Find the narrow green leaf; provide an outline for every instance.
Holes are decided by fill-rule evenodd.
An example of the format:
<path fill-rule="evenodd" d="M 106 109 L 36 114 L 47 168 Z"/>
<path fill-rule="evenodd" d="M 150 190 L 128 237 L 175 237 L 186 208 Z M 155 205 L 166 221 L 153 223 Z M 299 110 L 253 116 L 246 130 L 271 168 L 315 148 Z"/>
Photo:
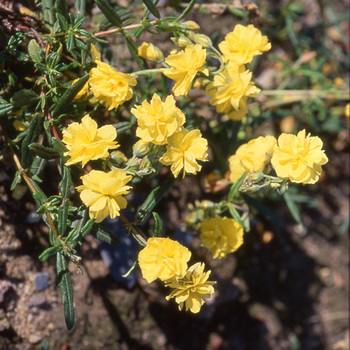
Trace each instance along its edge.
<path fill-rule="evenodd" d="M 28 45 L 28 52 L 33 62 L 40 63 L 43 59 L 42 51 L 40 46 L 36 41 L 35 39 L 31 39 Z"/>
<path fill-rule="evenodd" d="M 233 219 L 235 219 L 246 231 L 246 226 L 241 217 L 236 209 L 233 205 L 232 203 L 227 203 L 227 206 Z"/>
<path fill-rule="evenodd" d="M 151 0 L 142 0 L 142 1 L 147 8 L 155 17 L 159 19 L 160 18 L 160 14 L 156 6 L 154 5 L 159 2 L 157 0 L 154 2 Z"/>
<path fill-rule="evenodd" d="M 65 21 L 67 29 L 64 29 L 65 32 L 68 28 L 68 24 L 66 20 L 68 19 L 68 10 L 67 1 L 65 0 L 55 0 L 55 5 L 57 13 L 56 14 L 56 18 L 58 14 L 59 15 L 62 16 Z M 64 28 L 62 27 L 61 27 L 62 29 Z M 61 21 L 60 22 L 61 24 Z"/>
<path fill-rule="evenodd" d="M 54 5 L 54 1 L 52 0 L 42 0 L 41 3 L 42 10 L 45 24 L 51 27 L 53 26 L 55 22 L 55 18 L 54 14 L 55 12 Z"/>
<path fill-rule="evenodd" d="M 95 221 L 95 219 L 93 218 L 89 220 L 88 220 L 82 229 L 76 229 L 74 233 L 68 238 L 67 243 L 69 243 L 72 245 L 73 249 L 77 243 L 78 244 L 87 234 L 89 234 L 92 228 Z"/>
<path fill-rule="evenodd" d="M 39 101 L 40 97 L 40 96 L 35 93 L 34 91 L 28 89 L 24 89 L 15 93 L 12 98 L 11 101 L 15 107 L 29 106 Z"/>
<path fill-rule="evenodd" d="M 123 275 L 122 276 L 123 278 L 127 278 L 136 267 L 137 266 L 137 262 L 136 261 L 132 264 L 134 265 L 128 270 L 130 271 L 128 271 Z"/>
<path fill-rule="evenodd" d="M 0 104 L 0 117 L 3 116 L 7 115 L 7 111 L 8 113 L 11 109 L 12 111 L 13 105 L 11 103 L 7 103 L 5 104 Z"/>
<path fill-rule="evenodd" d="M 55 150 L 52 148 L 46 147 L 41 145 L 37 143 L 33 143 L 29 145 L 30 150 L 31 150 L 38 156 L 45 159 L 54 159 L 59 158 L 59 153 Z"/>
<path fill-rule="evenodd" d="M 91 229 L 90 233 L 97 239 L 107 243 L 111 245 L 118 245 L 120 242 L 118 238 L 112 233 L 108 230 L 106 229 L 102 226 L 98 224 L 94 224 Z"/>
<path fill-rule="evenodd" d="M 34 158 L 27 174 L 33 178 L 35 180 L 39 182 L 43 182 L 42 181 L 39 177 L 39 176 L 43 170 L 47 162 L 47 160 L 36 155 Z"/>
<path fill-rule="evenodd" d="M 86 4 L 86 0 L 75 0 L 74 5 L 75 10 L 77 15 L 83 15 L 85 14 Z"/>
<path fill-rule="evenodd" d="M 58 283 L 61 295 L 67 329 L 70 330 L 74 327 L 74 320 L 75 314 L 73 302 L 73 290 L 70 273 L 68 269 L 67 263 L 66 259 L 62 253 L 58 252 L 57 254 L 56 267 L 57 269 Z"/>
<path fill-rule="evenodd" d="M 153 236 L 156 237 L 160 237 L 162 232 L 163 224 L 161 219 L 157 213 L 156 212 L 152 212 L 153 217 L 155 221 L 154 230 Z"/>
<path fill-rule="evenodd" d="M 18 184 L 20 183 L 22 179 L 21 173 L 18 169 L 18 171 L 16 171 L 14 179 L 11 185 L 11 186 L 10 190 L 13 191 L 17 185 Z"/>
<path fill-rule="evenodd" d="M 126 35 L 126 43 L 131 55 L 134 60 L 138 65 L 141 69 L 145 69 L 145 64 L 143 60 L 139 57 L 138 52 L 138 46 L 130 35 L 129 33 L 127 34 Z"/>
<path fill-rule="evenodd" d="M 119 15 L 115 9 L 111 6 L 107 0 L 96 0 L 96 3 L 99 8 L 101 11 L 109 21 L 111 24 L 117 27 L 122 27 L 123 25 L 122 21 Z"/>
<path fill-rule="evenodd" d="M 196 4 L 197 0 L 191 0 L 187 7 L 183 12 L 175 21 L 176 22 L 178 22 L 187 16 L 194 6 Z"/>
<path fill-rule="evenodd" d="M 63 201 L 62 205 L 59 207 L 58 214 L 58 224 L 57 228 L 59 235 L 63 236 L 65 233 L 67 228 L 68 214 L 70 203 L 69 199 L 65 198 Z"/>
<path fill-rule="evenodd" d="M 54 109 L 52 114 L 54 118 L 56 118 L 60 116 L 70 105 L 74 98 L 83 87 L 88 80 L 89 78 L 89 74 L 86 74 L 85 76 L 81 78 L 66 90 L 65 92 L 58 102 Z"/>
<path fill-rule="evenodd" d="M 137 215 L 136 216 L 135 224 L 138 225 L 144 223 L 149 216 L 156 205 L 164 196 L 168 191 L 174 182 L 174 180 L 168 180 L 161 185 L 154 189 L 149 195 L 138 211 Z"/>
<path fill-rule="evenodd" d="M 32 151 L 30 150 L 29 145 L 37 141 L 39 135 L 41 130 L 41 118 L 39 114 L 35 114 L 29 125 L 28 131 L 22 143 L 21 152 L 21 163 L 23 167 L 24 168 L 28 168 L 30 165 L 32 161 L 33 157 Z"/>
<path fill-rule="evenodd" d="M 63 169 L 63 175 L 62 180 L 60 186 L 60 191 L 63 197 L 66 198 L 68 197 L 71 191 L 72 182 L 71 177 L 70 171 L 68 167 L 64 166 Z"/>
<path fill-rule="evenodd" d="M 302 229 L 303 227 L 303 223 L 300 216 L 300 212 L 298 208 L 290 195 L 287 191 L 283 193 L 283 197 L 292 215 L 295 220 L 300 226 Z"/>
<path fill-rule="evenodd" d="M 56 13 L 56 17 L 60 25 L 61 30 L 64 32 L 68 31 L 69 25 L 68 27 L 68 23 L 67 21 L 63 15 L 59 13 Z"/>
<path fill-rule="evenodd" d="M 239 189 L 245 178 L 246 174 L 245 172 L 231 187 L 229 192 L 228 199 L 229 202 L 233 202 L 233 200 Z"/>
<path fill-rule="evenodd" d="M 54 246 L 47 249 L 43 252 L 40 254 L 39 259 L 40 261 L 44 261 L 48 259 L 49 257 L 54 255 L 60 251 L 62 250 L 62 246 Z"/>

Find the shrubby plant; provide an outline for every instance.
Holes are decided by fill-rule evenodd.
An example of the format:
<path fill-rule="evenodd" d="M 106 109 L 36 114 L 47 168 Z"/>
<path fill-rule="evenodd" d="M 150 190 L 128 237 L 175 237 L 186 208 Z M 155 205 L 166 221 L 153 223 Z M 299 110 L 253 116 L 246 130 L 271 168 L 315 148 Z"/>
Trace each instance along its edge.
<path fill-rule="evenodd" d="M 272 48 L 268 38 L 255 26 L 237 24 L 217 46 L 205 35 L 201 33 L 199 25 L 192 21 L 185 21 L 185 17 L 194 6 L 195 0 L 178 16 L 161 17 L 155 1 L 131 2 L 129 10 L 106 0 L 95 0 L 99 13 L 94 17 L 86 17 L 85 0 L 76 1 L 74 9 L 68 9 L 64 0 L 42 0 L 37 12 L 24 16 L 28 29 L 26 33 L 0 30 L 2 50 L 0 58 L 1 71 L 8 75 L 1 87 L 0 114 L 5 137 L 2 147 L 3 158 L 12 158 L 18 169 L 12 184 L 12 190 L 24 179 L 37 205 L 37 212 L 48 226 L 50 247 L 40 255 L 41 261 L 56 256 L 58 279 L 68 330 L 74 325 L 73 289 L 67 263 L 70 259 L 79 269 L 81 261 L 76 248 L 88 233 L 111 244 L 117 240 L 102 224 L 106 217 L 119 217 L 141 246 L 137 261 L 143 277 L 149 284 L 159 278 L 170 291 L 167 300 L 174 298 L 179 307 L 198 314 L 206 299 L 214 293 L 215 281 L 210 280 L 210 272 L 201 260 L 188 267 L 191 256 L 191 247 L 186 247 L 168 237 L 160 217 L 154 209 L 173 184 L 186 176 L 199 176 L 204 164 L 214 163 L 219 155 L 215 147 L 217 130 L 227 132 L 232 141 L 227 144 L 229 156 L 222 161 L 224 169 L 213 184 L 221 184 L 220 189 L 225 199 L 217 203 L 206 201 L 190 204 L 186 226 L 198 233 L 204 247 L 211 253 L 213 259 L 221 259 L 237 250 L 244 243 L 244 232 L 249 231 L 249 203 L 245 203 L 248 194 L 270 190 L 286 196 L 289 182 L 312 184 L 318 180 L 328 159 L 323 150 L 321 139 L 302 130 L 298 134 L 267 135 L 237 143 L 235 135 L 249 112 L 249 99 L 254 99 L 260 91 L 255 85 L 249 65 L 255 56 L 262 55 Z M 47 196 L 41 187 L 46 180 L 42 172 L 48 162 L 55 162 L 60 181 L 56 195 Z M 128 194 L 133 192 L 135 183 L 148 182 L 150 178 L 156 185 L 143 204 L 136 207 L 128 202 Z M 109 60 L 111 49 L 105 37 L 119 35 L 118 52 L 129 51 L 133 64 L 122 61 L 116 69 L 115 59 Z M 210 116 L 208 121 L 196 114 L 196 99 L 191 96 L 193 90 L 207 99 Z M 155 45 L 158 33 L 170 33 L 169 44 L 173 49 L 168 55 Z M 155 43 L 138 43 L 144 31 L 154 34 Z M 127 206 L 134 211 L 136 219 L 131 223 L 122 213 Z M 144 232 L 142 225 L 149 220 L 151 214 L 155 224 L 151 232 Z M 287 202 L 295 217 L 300 220 L 296 207 L 289 197 Z M 131 8 L 143 5 L 143 14 L 134 15 Z M 15 68 L 20 62 L 24 65 L 18 75 Z M 207 182 L 214 173 L 207 173 Z"/>

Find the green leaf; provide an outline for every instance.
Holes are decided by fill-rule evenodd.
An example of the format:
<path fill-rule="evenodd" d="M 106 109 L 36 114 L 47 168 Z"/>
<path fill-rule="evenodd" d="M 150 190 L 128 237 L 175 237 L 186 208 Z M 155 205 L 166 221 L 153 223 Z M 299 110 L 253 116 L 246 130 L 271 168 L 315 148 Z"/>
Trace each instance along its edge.
<path fill-rule="evenodd" d="M 187 7 L 183 12 L 175 21 L 175 22 L 179 22 L 182 19 L 187 16 L 194 6 L 196 4 L 197 0 L 191 0 Z"/>
<path fill-rule="evenodd" d="M 49 257 L 54 255 L 61 251 L 62 250 L 62 246 L 61 245 L 57 245 L 46 249 L 45 251 L 40 254 L 39 259 L 40 261 L 44 261 L 48 259 Z"/>
<path fill-rule="evenodd" d="M 58 13 L 56 13 L 56 17 L 60 25 L 60 27 L 64 33 L 65 32 L 68 31 L 69 25 L 68 27 L 68 23 L 66 19 L 62 14 Z"/>
<path fill-rule="evenodd" d="M 118 238 L 112 233 L 108 230 L 104 228 L 104 227 L 100 225 L 95 223 L 92 227 L 90 233 L 97 239 L 107 243 L 111 245 L 118 245 L 120 242 Z"/>
<path fill-rule="evenodd" d="M 45 159 L 55 159 L 60 157 L 58 156 L 60 156 L 58 152 L 52 148 L 46 147 L 41 145 L 37 143 L 33 143 L 29 145 L 30 150 L 32 151 L 38 156 Z"/>
<path fill-rule="evenodd" d="M 60 186 L 60 191 L 63 197 L 66 198 L 68 197 L 71 191 L 72 182 L 71 177 L 70 171 L 68 167 L 64 166 L 63 169 L 63 175 L 62 180 Z"/>
<path fill-rule="evenodd" d="M 75 232 L 68 238 L 67 242 L 71 244 L 73 248 L 74 248 L 76 244 L 82 240 L 87 234 L 89 234 L 92 228 L 95 221 L 95 219 L 93 218 L 89 220 L 88 220 L 82 229 L 75 229 Z"/>
<path fill-rule="evenodd" d="M 33 62 L 39 63 L 40 62 L 43 60 L 43 54 L 42 50 L 40 46 L 36 41 L 35 39 L 31 39 L 28 45 L 28 52 Z"/>
<path fill-rule="evenodd" d="M 233 200 L 239 189 L 245 178 L 246 174 L 245 172 L 231 187 L 228 196 L 228 200 L 229 202 L 233 202 Z"/>
<path fill-rule="evenodd" d="M 29 125 L 28 131 L 22 143 L 21 152 L 21 163 L 23 167 L 24 168 L 28 168 L 30 165 L 32 161 L 33 157 L 32 151 L 30 150 L 29 145 L 37 141 L 39 135 L 41 130 L 41 118 L 39 114 L 35 114 Z"/>
<path fill-rule="evenodd" d="M 55 22 L 55 18 L 54 13 L 55 13 L 54 4 L 53 0 L 42 0 L 41 3 L 42 10 L 45 24 L 51 27 L 53 26 Z"/>
<path fill-rule="evenodd" d="M 57 255 L 56 265 L 57 269 L 58 283 L 61 295 L 67 329 L 70 330 L 74 327 L 74 320 L 75 314 L 73 302 L 73 290 L 70 273 L 69 272 L 66 259 L 62 253 L 58 252 Z"/>
<path fill-rule="evenodd" d="M 57 229 L 60 236 L 63 236 L 65 233 L 67 228 L 68 214 L 70 203 L 69 199 L 65 198 L 63 201 L 62 205 L 59 207 L 58 214 L 58 224 Z"/>
<path fill-rule="evenodd" d="M 55 6 L 57 11 L 56 16 L 58 20 L 57 14 L 58 15 L 63 19 L 59 20 L 61 24 L 61 20 L 63 21 L 64 22 L 65 20 L 65 29 L 63 29 L 62 25 L 61 27 L 65 32 L 68 28 L 68 24 L 66 20 L 68 19 L 68 8 L 67 1 L 65 0 L 55 0 Z"/>
<path fill-rule="evenodd" d="M 157 213 L 156 212 L 152 212 L 153 217 L 155 221 L 155 223 L 153 237 L 160 237 L 162 232 L 163 224 L 161 219 Z"/>
<path fill-rule="evenodd" d="M 76 14 L 79 15 L 83 15 L 85 14 L 86 4 L 86 0 L 75 0 L 74 2 L 74 6 Z M 75 26 L 75 23 L 74 24 Z"/>
<path fill-rule="evenodd" d="M 109 21 L 111 24 L 117 27 L 122 27 L 123 25 L 122 21 L 119 15 L 115 9 L 111 6 L 107 0 L 96 0 L 96 3 L 99 8 L 101 11 Z"/>
<path fill-rule="evenodd" d="M 149 11 L 151 13 L 157 18 L 159 19 L 160 18 L 160 14 L 155 4 L 158 3 L 158 0 L 157 0 L 154 2 L 151 0 L 142 0 L 142 1 Z"/>
<path fill-rule="evenodd" d="M 15 174 L 13 182 L 12 182 L 10 190 L 13 191 L 17 185 L 18 184 L 20 183 L 22 179 L 21 172 L 22 171 L 17 170 Z"/>
<path fill-rule="evenodd" d="M 236 209 L 232 203 L 227 203 L 227 206 L 232 217 L 234 219 L 246 230 L 246 226 L 244 222 Z"/>
<path fill-rule="evenodd" d="M 34 91 L 28 89 L 24 89 L 19 91 L 14 94 L 11 100 L 14 106 L 18 108 L 24 106 L 29 106 L 39 101 L 40 97 L 40 96 L 35 93 Z"/>
<path fill-rule="evenodd" d="M 12 111 L 13 105 L 10 103 L 6 103 L 4 104 L 0 104 L 0 117 L 3 116 L 7 115 L 7 111 L 8 113 L 11 109 Z"/>
<path fill-rule="evenodd" d="M 302 228 L 304 227 L 300 216 L 300 212 L 298 208 L 290 195 L 287 191 L 283 193 L 283 197 L 292 215 L 295 220 L 300 226 Z"/>
<path fill-rule="evenodd" d="M 126 43 L 131 55 L 134 60 L 138 65 L 141 69 L 145 69 L 145 64 L 143 60 L 139 57 L 138 52 L 138 46 L 128 32 L 126 35 Z"/>
<path fill-rule="evenodd" d="M 138 211 L 135 222 L 136 225 L 139 225 L 145 222 L 148 217 L 149 216 L 156 205 L 164 196 L 168 191 L 175 181 L 173 179 L 165 182 L 161 185 L 154 189 L 149 195 Z"/>
<path fill-rule="evenodd" d="M 89 74 L 86 74 L 85 76 L 81 78 L 66 90 L 65 92 L 58 102 L 54 109 L 52 114 L 54 118 L 56 118 L 60 116 L 66 110 L 67 110 L 74 98 L 83 87 L 88 80 L 89 78 Z"/>

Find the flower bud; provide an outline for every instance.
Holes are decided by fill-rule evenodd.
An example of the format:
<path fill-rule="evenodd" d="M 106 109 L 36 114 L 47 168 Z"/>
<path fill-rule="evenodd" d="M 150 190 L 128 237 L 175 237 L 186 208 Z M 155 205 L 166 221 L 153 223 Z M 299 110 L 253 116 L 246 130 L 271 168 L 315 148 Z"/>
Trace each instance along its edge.
<path fill-rule="evenodd" d="M 191 20 L 189 21 L 187 21 L 182 24 L 183 27 L 189 30 L 196 31 L 200 29 L 200 26 L 195 22 Z"/>
<path fill-rule="evenodd" d="M 195 43 L 200 45 L 204 48 L 207 48 L 212 46 L 212 42 L 210 38 L 207 36 L 203 34 L 199 34 L 191 32 L 189 34 L 189 38 Z"/>
<path fill-rule="evenodd" d="M 181 48 L 185 48 L 186 46 L 191 45 L 193 44 L 191 40 L 186 37 L 174 37 L 170 39 L 175 43 L 175 44 Z"/>
<path fill-rule="evenodd" d="M 136 142 L 133 146 L 133 151 L 136 157 L 144 157 L 149 151 L 149 143 L 146 142 L 140 139 L 140 140 Z"/>
<path fill-rule="evenodd" d="M 114 151 L 112 152 L 111 152 L 108 159 L 112 164 L 113 165 L 119 168 L 120 167 L 124 167 L 128 159 L 127 158 L 121 151 Z"/>
<path fill-rule="evenodd" d="M 157 62 L 162 61 L 164 57 L 162 52 L 159 48 L 154 45 L 150 43 L 143 42 L 141 46 L 138 49 L 138 55 L 142 58 L 150 61 Z"/>

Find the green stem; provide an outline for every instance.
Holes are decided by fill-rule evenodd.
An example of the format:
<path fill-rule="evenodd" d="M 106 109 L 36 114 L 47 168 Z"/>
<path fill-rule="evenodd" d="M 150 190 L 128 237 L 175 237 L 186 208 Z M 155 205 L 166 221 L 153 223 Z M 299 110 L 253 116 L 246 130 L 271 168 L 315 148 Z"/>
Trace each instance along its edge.
<path fill-rule="evenodd" d="M 147 70 L 137 71 L 130 74 L 133 76 L 139 76 L 155 74 L 161 73 L 161 68 L 157 68 L 153 69 L 149 69 Z"/>

